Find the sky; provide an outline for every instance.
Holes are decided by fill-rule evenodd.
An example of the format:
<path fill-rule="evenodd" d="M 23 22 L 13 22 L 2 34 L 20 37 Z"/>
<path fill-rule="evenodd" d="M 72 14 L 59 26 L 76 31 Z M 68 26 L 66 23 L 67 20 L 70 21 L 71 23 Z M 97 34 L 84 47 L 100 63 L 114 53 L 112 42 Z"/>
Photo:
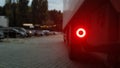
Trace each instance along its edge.
<path fill-rule="evenodd" d="M 0 0 L 0 6 L 4 6 L 5 2 L 5 0 Z"/>
<path fill-rule="evenodd" d="M 54 9 L 63 11 L 63 0 L 48 0 L 48 9 L 50 10 Z"/>
<path fill-rule="evenodd" d="M 63 11 L 63 0 L 48 0 L 48 9 L 51 10 L 55 9 L 58 10 Z M 0 0 L 0 6 L 3 6 L 5 2 L 5 0 Z M 28 4 L 31 4 L 32 0 L 30 0 L 30 3 Z"/>

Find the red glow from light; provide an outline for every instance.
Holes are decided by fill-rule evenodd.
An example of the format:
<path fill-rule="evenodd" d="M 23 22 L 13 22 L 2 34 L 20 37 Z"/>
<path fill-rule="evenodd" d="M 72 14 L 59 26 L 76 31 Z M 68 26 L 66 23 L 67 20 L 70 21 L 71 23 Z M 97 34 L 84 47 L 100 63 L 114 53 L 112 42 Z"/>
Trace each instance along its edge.
<path fill-rule="evenodd" d="M 85 37 L 86 33 L 85 29 L 81 28 L 80 28 L 76 31 L 76 35 L 81 38 Z"/>

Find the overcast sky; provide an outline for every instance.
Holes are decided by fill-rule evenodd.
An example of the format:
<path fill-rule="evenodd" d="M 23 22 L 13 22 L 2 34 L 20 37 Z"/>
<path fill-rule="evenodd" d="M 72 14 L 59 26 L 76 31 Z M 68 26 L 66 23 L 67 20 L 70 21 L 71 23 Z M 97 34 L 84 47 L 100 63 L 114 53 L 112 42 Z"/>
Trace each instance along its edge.
<path fill-rule="evenodd" d="M 0 0 L 0 6 L 3 6 L 5 2 L 5 0 Z"/>
<path fill-rule="evenodd" d="M 60 10 L 63 11 L 63 0 L 48 0 L 48 8 L 49 10 L 54 9 Z"/>
<path fill-rule="evenodd" d="M 63 11 L 63 0 L 48 0 L 48 9 L 50 10 L 54 9 Z M 3 6 L 5 2 L 5 0 L 0 0 L 0 6 Z M 30 0 L 30 3 L 28 4 L 30 4 L 32 0 Z"/>

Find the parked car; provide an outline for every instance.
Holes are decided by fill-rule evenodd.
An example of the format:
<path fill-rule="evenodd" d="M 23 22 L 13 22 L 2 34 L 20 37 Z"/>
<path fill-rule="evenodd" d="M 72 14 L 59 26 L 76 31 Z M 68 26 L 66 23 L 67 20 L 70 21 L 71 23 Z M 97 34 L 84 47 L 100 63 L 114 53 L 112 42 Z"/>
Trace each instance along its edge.
<path fill-rule="evenodd" d="M 49 30 L 42 30 L 42 33 L 47 36 L 51 34 Z"/>
<path fill-rule="evenodd" d="M 26 37 L 31 37 L 33 35 L 31 34 L 32 32 L 25 29 L 26 28 L 18 27 L 12 27 L 14 28 L 20 31 L 20 32 L 24 32 L 26 35 Z"/>
<path fill-rule="evenodd" d="M 0 32 L 0 40 L 3 39 L 4 39 L 4 34 L 1 30 Z"/>
<path fill-rule="evenodd" d="M 50 31 L 50 35 L 55 35 L 59 33 L 55 31 Z"/>
<path fill-rule="evenodd" d="M 8 27 L 6 28 L 0 28 L 1 31 L 3 31 L 5 38 L 25 38 L 26 36 L 26 34 L 25 33 L 18 30 L 14 28 Z"/>
<path fill-rule="evenodd" d="M 31 37 L 35 35 L 35 30 L 28 29 L 26 30 L 28 35 Z"/>
<path fill-rule="evenodd" d="M 48 30 L 37 30 L 33 29 L 31 30 L 30 30 L 32 35 L 35 36 L 46 36 L 51 35 L 51 32 Z"/>
<path fill-rule="evenodd" d="M 35 36 L 44 36 L 45 34 L 40 30 L 36 30 L 35 32 Z"/>
<path fill-rule="evenodd" d="M 33 36 L 43 36 L 44 34 L 41 30 L 37 30 L 33 29 L 32 30 L 28 30 L 31 34 Z"/>

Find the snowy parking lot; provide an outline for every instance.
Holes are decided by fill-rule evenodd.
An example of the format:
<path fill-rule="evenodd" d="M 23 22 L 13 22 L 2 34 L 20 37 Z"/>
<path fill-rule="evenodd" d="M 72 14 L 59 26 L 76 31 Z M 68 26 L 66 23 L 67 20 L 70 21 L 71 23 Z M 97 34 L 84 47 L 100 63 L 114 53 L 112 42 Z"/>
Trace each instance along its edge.
<path fill-rule="evenodd" d="M 4 40 L 0 42 L 0 68 L 104 68 L 104 65 L 102 64 L 97 63 L 95 64 L 85 64 L 77 62 L 73 62 L 69 60 L 66 46 L 65 45 L 63 42 L 63 36 L 60 34 L 56 35 L 48 36 L 38 37 L 34 37 L 22 39 L 4 39 Z"/>

